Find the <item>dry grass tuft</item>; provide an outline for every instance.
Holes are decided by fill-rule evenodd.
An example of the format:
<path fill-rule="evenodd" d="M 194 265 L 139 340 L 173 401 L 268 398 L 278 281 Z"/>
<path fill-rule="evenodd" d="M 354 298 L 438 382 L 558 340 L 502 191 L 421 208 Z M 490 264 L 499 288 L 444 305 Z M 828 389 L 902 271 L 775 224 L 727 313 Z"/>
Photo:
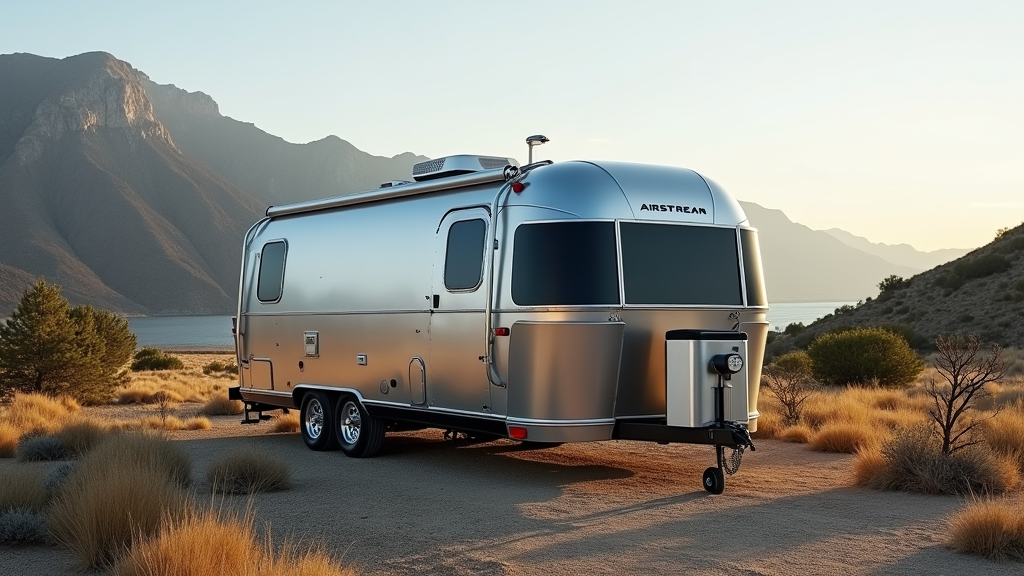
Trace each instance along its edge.
<path fill-rule="evenodd" d="M 873 408 L 859 398 L 856 387 L 839 391 L 812 395 L 805 403 L 803 414 L 803 422 L 815 430 L 834 423 L 858 423 L 869 424 Z"/>
<path fill-rule="evenodd" d="M 26 510 L 35 512 L 43 510 L 47 503 L 48 495 L 44 480 L 44 475 L 41 469 L 33 467 L 29 468 L 20 466 L 0 471 L 0 512 L 18 509 Z"/>
<path fill-rule="evenodd" d="M 271 421 L 271 433 L 299 433 L 299 416 L 294 412 L 290 412 L 288 413 L 274 416 Z"/>
<path fill-rule="evenodd" d="M 113 424 L 93 419 L 81 419 L 67 424 L 56 433 L 56 437 L 72 457 L 80 457 L 104 441 L 113 431 Z"/>
<path fill-rule="evenodd" d="M 183 430 L 209 430 L 212 426 L 211 422 L 205 417 L 194 417 L 183 421 Z"/>
<path fill-rule="evenodd" d="M 0 545 L 24 545 L 45 543 L 47 534 L 44 518 L 35 512 L 19 509 L 0 511 Z"/>
<path fill-rule="evenodd" d="M 187 459 L 179 449 L 165 440 L 134 434 L 112 436 L 82 458 L 58 493 L 51 507 L 48 520 L 53 537 L 73 550 L 87 567 L 96 568 L 107 566 L 139 540 L 156 532 L 162 519 L 169 514 L 175 516 L 183 510 L 186 502 L 181 489 L 189 468 Z"/>
<path fill-rule="evenodd" d="M 978 500 L 970 503 L 949 520 L 950 529 L 949 536 L 951 546 L 958 552 L 979 555 L 990 559 L 999 560 L 1015 559 L 1024 560 L 1024 502 L 1014 502 L 1007 500 Z"/>
<path fill-rule="evenodd" d="M 35 434 L 52 434 L 72 418 L 75 413 L 79 411 L 80 407 L 77 402 L 72 399 L 64 397 L 55 398 L 39 394 L 23 394 L 19 393 L 14 395 L 12 402 L 0 413 L 0 423 L 4 423 L 18 431 L 20 436 Z"/>
<path fill-rule="evenodd" d="M 66 448 L 59 439 L 53 436 L 29 436 L 21 438 L 17 450 L 17 460 L 20 462 L 35 462 L 65 460 L 70 459 L 70 454 Z"/>
<path fill-rule="evenodd" d="M 813 433 L 813 432 L 807 425 L 798 425 L 788 427 L 782 430 L 777 436 L 778 439 L 788 442 L 799 443 L 808 443 Z"/>
<path fill-rule="evenodd" d="M 203 403 L 217 390 L 218 386 L 213 383 L 215 379 L 201 374 L 177 370 L 164 372 L 141 373 L 134 375 L 130 383 L 117 389 L 116 394 L 116 402 L 120 404 L 130 404 L 134 403 L 149 404 L 156 404 L 160 402 L 159 393 L 163 392 L 166 401 L 174 404 L 183 403 Z M 219 387 L 223 388 L 222 383 Z"/>
<path fill-rule="evenodd" d="M 201 413 L 212 416 L 221 415 L 237 415 L 242 414 L 244 407 L 243 402 L 238 400 L 231 400 L 225 395 L 212 396 L 201 409 Z"/>
<path fill-rule="evenodd" d="M 250 449 L 230 454 L 214 462 L 207 472 L 207 478 L 215 492 L 242 494 L 251 494 L 256 492 L 281 490 L 287 488 L 290 480 L 290 474 L 287 466 L 270 456 Z"/>
<path fill-rule="evenodd" d="M 166 520 L 157 536 L 134 547 L 113 569 L 114 576 L 148 576 L 154 574 L 173 574 L 177 576 L 202 576 L 213 574 L 276 576 L 291 576 L 299 573 L 305 576 L 354 576 L 354 571 L 341 566 L 320 548 L 297 550 L 287 545 L 276 555 L 270 544 L 270 537 L 261 538 L 257 536 L 251 512 L 243 518 L 222 512 L 206 510 L 193 510 L 179 518 Z"/>
<path fill-rule="evenodd" d="M 823 426 L 812 435 L 809 440 L 809 447 L 815 451 L 846 453 L 854 453 L 862 449 L 881 444 L 884 439 L 884 432 L 878 429 L 862 423 L 842 423 L 832 422 Z"/>

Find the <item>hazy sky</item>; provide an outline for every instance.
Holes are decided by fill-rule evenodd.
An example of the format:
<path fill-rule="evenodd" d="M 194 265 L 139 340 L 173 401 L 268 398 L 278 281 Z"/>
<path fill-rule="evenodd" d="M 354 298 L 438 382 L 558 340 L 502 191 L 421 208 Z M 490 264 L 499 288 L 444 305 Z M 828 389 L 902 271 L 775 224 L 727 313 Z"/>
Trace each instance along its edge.
<path fill-rule="evenodd" d="M 792 219 L 816 229 L 839 227 L 877 242 L 911 244 L 920 249 L 979 246 L 991 240 L 998 228 L 1024 222 L 1024 1 L 751 1 L 707 2 L 623 0 L 333 2 L 114 1 L 0 0 L 0 53 L 25 52 L 58 58 L 100 49 L 128 62 L 158 82 L 212 95 L 223 113 L 299 144 L 334 134 L 373 154 L 389 156 L 409 151 L 432 157 L 461 153 L 510 155 L 526 161 L 525 136 L 543 132 L 552 142 L 537 150 L 537 158 L 624 160 L 691 167 L 718 181 L 740 199 L 785 211 Z"/>

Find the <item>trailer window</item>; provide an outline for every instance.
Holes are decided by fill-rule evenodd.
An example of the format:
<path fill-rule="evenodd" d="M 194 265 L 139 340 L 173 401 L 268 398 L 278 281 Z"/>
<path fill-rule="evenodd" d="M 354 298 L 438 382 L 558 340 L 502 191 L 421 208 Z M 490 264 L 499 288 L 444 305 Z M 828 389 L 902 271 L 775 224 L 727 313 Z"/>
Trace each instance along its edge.
<path fill-rule="evenodd" d="M 512 299 L 517 305 L 534 306 L 577 305 L 617 305 L 619 301 L 615 230 L 613 222 L 558 222 L 520 225 L 515 232 L 512 271 Z"/>
<path fill-rule="evenodd" d="M 450 291 L 459 291 L 474 290 L 480 285 L 482 274 L 486 224 L 483 218 L 456 222 L 450 226 L 448 233 L 444 273 L 444 281 L 446 288 Z"/>
<path fill-rule="evenodd" d="M 735 229 L 678 225 L 635 223 L 622 222 L 621 233 L 625 299 L 627 304 L 706 305 L 742 305 L 737 244 Z"/>
<path fill-rule="evenodd" d="M 745 284 L 747 296 L 747 306 L 764 306 L 768 304 L 764 285 L 757 233 L 752 230 L 744 229 L 740 231 L 741 246 L 743 254 L 743 261 Z"/>
<path fill-rule="evenodd" d="M 262 302 L 277 302 L 281 297 L 284 271 L 286 244 L 281 240 L 264 244 L 261 254 L 257 285 L 257 297 Z"/>

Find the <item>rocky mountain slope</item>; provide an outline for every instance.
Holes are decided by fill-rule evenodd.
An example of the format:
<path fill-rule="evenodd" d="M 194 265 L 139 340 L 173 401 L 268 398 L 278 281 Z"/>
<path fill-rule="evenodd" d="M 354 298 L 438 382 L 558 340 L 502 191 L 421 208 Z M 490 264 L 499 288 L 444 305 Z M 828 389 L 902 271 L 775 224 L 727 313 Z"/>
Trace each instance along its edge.
<path fill-rule="evenodd" d="M 144 74 L 107 53 L 89 53 L 58 60 L 26 54 L 0 55 L 0 216 L 0 318 L 13 308 L 22 292 L 41 276 L 60 284 L 69 300 L 132 314 L 227 314 L 234 308 L 242 234 L 269 206 L 376 188 L 382 182 L 410 177 L 412 164 L 425 158 L 408 153 L 389 158 L 372 156 L 333 136 L 307 144 L 292 144 L 248 124 L 221 115 L 217 103 L 205 94 L 153 83 Z M 743 203 L 752 224 L 759 229 L 770 301 L 856 301 L 877 293 L 876 283 L 890 275 L 910 276 L 917 271 L 849 246 L 829 235 L 792 222 L 780 211 Z"/>
<path fill-rule="evenodd" d="M 1004 233 L 992 242 L 956 260 L 903 280 L 891 282 L 879 297 L 822 318 L 801 331 L 793 328 L 770 343 L 769 354 L 777 354 L 796 347 L 805 347 L 819 334 L 845 326 L 887 326 L 899 328 L 917 348 L 928 348 L 937 335 L 951 333 L 974 333 L 989 341 L 1008 347 L 1024 348 L 1024 224 Z"/>

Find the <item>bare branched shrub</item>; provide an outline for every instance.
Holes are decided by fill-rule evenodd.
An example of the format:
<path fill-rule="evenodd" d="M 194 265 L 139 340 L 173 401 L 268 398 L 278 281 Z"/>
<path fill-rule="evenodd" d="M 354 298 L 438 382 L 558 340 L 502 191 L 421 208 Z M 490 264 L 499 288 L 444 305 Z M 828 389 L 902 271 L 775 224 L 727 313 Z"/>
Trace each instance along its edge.
<path fill-rule="evenodd" d="M 972 433 L 979 422 L 970 415 L 976 401 L 987 394 L 985 384 L 1002 379 L 1005 369 L 998 345 L 993 344 L 988 354 L 981 353 L 982 342 L 978 336 L 951 335 L 938 337 L 936 341 L 937 354 L 936 369 L 946 382 L 940 384 L 933 378 L 926 385 L 926 391 L 933 401 L 929 414 L 937 426 L 941 437 L 941 450 L 943 454 L 950 454 L 965 447 L 982 442 Z"/>
<path fill-rule="evenodd" d="M 812 375 L 812 361 L 805 351 L 795 351 L 786 354 L 776 359 L 763 369 L 762 383 L 768 390 L 772 392 L 784 407 L 783 422 L 785 426 L 794 426 L 800 423 L 803 404 L 812 393 L 815 385 Z"/>

